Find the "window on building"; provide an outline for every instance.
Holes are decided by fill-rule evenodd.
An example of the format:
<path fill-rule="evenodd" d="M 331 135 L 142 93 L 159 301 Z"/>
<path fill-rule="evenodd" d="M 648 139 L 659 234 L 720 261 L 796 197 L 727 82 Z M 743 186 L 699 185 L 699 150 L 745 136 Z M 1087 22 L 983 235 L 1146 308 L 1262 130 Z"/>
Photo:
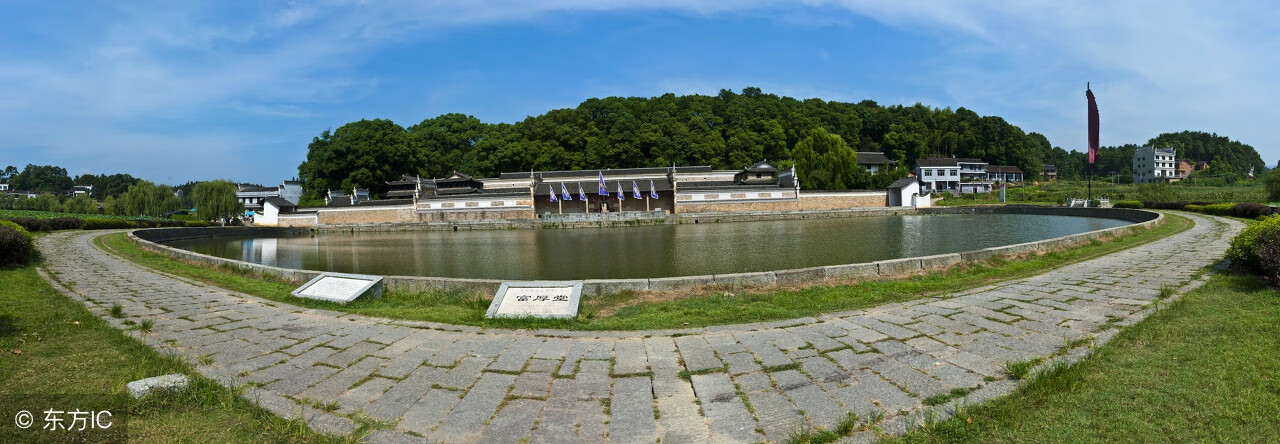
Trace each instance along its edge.
<path fill-rule="evenodd" d="M 923 175 L 926 176 L 932 176 L 933 173 L 932 170 L 928 169 L 924 169 L 923 171 Z"/>
<path fill-rule="evenodd" d="M 958 170 L 951 170 L 950 175 L 953 176 L 957 176 L 958 174 Z"/>

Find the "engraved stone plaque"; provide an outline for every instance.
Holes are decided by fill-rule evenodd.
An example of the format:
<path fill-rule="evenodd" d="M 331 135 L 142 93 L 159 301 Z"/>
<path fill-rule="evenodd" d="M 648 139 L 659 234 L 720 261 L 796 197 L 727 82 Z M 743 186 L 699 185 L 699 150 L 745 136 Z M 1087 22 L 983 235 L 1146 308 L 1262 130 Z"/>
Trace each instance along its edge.
<path fill-rule="evenodd" d="M 486 318 L 503 317 L 570 318 L 576 317 L 580 302 L 582 285 L 581 281 L 527 281 L 525 282 L 504 282 L 497 292 L 486 314 Z"/>
<path fill-rule="evenodd" d="M 377 276 L 325 272 L 290 293 L 297 297 L 335 302 L 343 304 L 350 302 L 364 295 L 376 298 L 380 297 L 382 293 L 382 276 Z"/>

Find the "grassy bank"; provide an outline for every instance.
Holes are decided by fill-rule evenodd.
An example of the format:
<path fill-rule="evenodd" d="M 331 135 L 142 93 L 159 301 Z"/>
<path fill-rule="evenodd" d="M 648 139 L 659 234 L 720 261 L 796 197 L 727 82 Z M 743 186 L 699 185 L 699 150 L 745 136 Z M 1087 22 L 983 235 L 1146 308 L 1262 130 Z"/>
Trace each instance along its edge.
<path fill-rule="evenodd" d="M 1137 325 L 1125 330 L 1090 357 L 1070 367 L 1047 372 L 1010 395 L 979 407 L 965 409 L 955 418 L 923 428 L 895 441 L 912 442 L 1073 442 L 1185 441 L 1192 442 L 1258 442 L 1275 440 L 1280 431 L 1280 322 L 1280 293 L 1252 277 L 1216 275 L 1202 287 Z"/>
<path fill-rule="evenodd" d="M 1094 242 L 1075 248 L 1017 260 L 1000 259 L 957 267 L 945 272 L 888 281 L 877 281 L 793 290 L 780 289 L 760 291 L 703 290 L 677 296 L 645 293 L 622 293 L 604 297 L 584 299 L 579 318 L 568 320 L 539 320 L 487 319 L 483 317 L 491 296 L 444 292 L 412 293 L 389 291 L 381 299 L 356 301 L 345 306 L 295 298 L 288 293 L 296 286 L 265 277 L 247 275 L 230 267 L 213 269 L 184 263 L 144 250 L 128 241 L 122 233 L 99 238 L 99 244 L 135 262 L 162 271 L 273 300 L 302 306 L 331 309 L 379 317 L 492 327 L 533 328 L 558 328 L 580 330 L 634 330 L 678 328 L 788 319 L 909 300 L 976 287 L 999 281 L 1036 275 L 1052 268 L 1097 257 L 1139 245 L 1183 231 L 1192 225 L 1189 219 L 1167 214 L 1168 222 L 1152 229 L 1102 242 Z"/>
<path fill-rule="evenodd" d="M 1185 201 L 1198 202 L 1266 202 L 1265 186 L 1259 181 L 1213 186 L 1195 186 L 1183 183 L 1163 184 L 1117 184 L 1097 179 L 1092 184 L 1092 196 L 1108 198 L 1113 202 L 1120 200 L 1167 202 Z M 1069 181 L 1061 180 L 1037 184 L 1025 183 L 1010 186 L 1006 191 L 1007 203 L 1059 205 L 1072 198 L 1083 199 L 1089 194 L 1087 181 Z M 999 203 L 999 190 L 991 192 L 947 197 L 938 203 L 947 206 Z"/>
<path fill-rule="evenodd" d="M 77 395 L 117 395 L 128 413 L 127 431 L 131 441 L 146 442 L 339 442 L 343 440 L 316 434 L 300 422 L 281 419 L 237 396 L 236 392 L 203 377 L 195 377 L 191 388 L 181 393 L 154 395 L 137 401 L 127 398 L 125 384 L 132 380 L 172 373 L 195 374 L 189 365 L 177 359 L 163 356 L 141 343 L 112 328 L 75 301 L 59 293 L 40 277 L 32 267 L 0 270 L 0 338 L 0 406 L 9 416 L 20 409 L 48 408 L 53 406 L 2 405 L 7 402 L 18 404 L 11 396 L 54 394 Z M 14 435 L 19 431 L 10 424 L 0 427 L 0 442 L 28 442 L 32 435 Z M 37 415 L 37 425 L 41 425 L 43 415 Z"/>

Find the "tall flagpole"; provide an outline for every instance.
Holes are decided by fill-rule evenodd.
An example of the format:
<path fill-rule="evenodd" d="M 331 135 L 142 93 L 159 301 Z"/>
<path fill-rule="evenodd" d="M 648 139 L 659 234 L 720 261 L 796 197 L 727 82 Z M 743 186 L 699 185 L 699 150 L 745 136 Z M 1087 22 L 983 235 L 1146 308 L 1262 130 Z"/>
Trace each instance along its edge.
<path fill-rule="evenodd" d="M 1086 172 L 1088 179 L 1088 199 L 1086 202 L 1086 209 L 1092 200 L 1092 179 L 1093 173 L 1096 168 L 1095 164 L 1100 156 L 1099 119 L 1099 115 L 1096 102 L 1095 97 L 1091 90 L 1089 83 L 1087 81 L 1086 86 L 1086 96 L 1088 103 L 1087 117 L 1088 119 L 1088 165 L 1086 167 Z"/>

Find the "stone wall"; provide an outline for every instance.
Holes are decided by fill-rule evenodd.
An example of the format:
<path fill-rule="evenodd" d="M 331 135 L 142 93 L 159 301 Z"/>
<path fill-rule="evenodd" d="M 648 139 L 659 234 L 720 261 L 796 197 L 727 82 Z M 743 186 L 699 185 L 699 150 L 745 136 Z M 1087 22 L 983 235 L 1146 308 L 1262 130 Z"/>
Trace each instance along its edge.
<path fill-rule="evenodd" d="M 414 222 L 418 221 L 413 205 L 403 206 L 334 208 L 330 209 L 322 209 L 317 212 L 317 223 L 324 225 L 399 222 Z"/>
<path fill-rule="evenodd" d="M 530 207 L 502 209 L 480 209 L 468 211 L 420 210 L 417 215 L 417 222 L 453 222 L 478 221 L 519 220 L 536 218 Z"/>
<path fill-rule="evenodd" d="M 798 199 L 745 201 L 741 202 L 677 203 L 676 209 L 678 214 L 789 211 L 837 210 L 855 208 L 886 207 L 887 193 L 879 190 L 867 192 L 831 192 L 811 193 L 801 192 Z"/>
<path fill-rule="evenodd" d="M 811 193 L 801 192 L 800 197 L 800 210 L 821 210 L 855 208 L 882 207 L 887 206 L 887 191 L 861 191 L 859 192 L 829 192 Z"/>

